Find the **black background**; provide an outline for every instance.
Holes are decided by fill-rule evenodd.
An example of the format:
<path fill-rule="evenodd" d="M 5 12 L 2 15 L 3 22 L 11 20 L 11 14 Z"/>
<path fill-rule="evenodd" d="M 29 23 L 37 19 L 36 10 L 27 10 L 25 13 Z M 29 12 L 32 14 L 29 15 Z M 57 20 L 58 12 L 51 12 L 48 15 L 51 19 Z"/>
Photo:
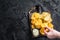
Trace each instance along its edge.
<path fill-rule="evenodd" d="M 60 1 L 58 0 L 0 0 L 0 40 L 52 40 L 47 38 L 48 37 L 44 37 L 32 38 L 32 37 L 29 25 L 28 18 L 28 13 L 31 8 L 36 5 L 40 5 L 41 6 L 43 11 L 48 11 L 49 10 L 51 12 L 53 21 L 54 27 L 56 30 L 60 31 Z M 60 39 L 51 39 L 54 40 L 60 40 Z"/>

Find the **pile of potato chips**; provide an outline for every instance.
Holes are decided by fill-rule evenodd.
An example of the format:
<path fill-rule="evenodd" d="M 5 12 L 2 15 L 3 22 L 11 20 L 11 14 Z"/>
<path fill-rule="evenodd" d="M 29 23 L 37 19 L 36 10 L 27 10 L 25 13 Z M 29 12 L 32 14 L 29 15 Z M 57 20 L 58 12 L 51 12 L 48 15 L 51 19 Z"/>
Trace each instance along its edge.
<path fill-rule="evenodd" d="M 44 35 L 44 33 L 45 27 L 49 27 L 49 28 L 53 29 L 53 27 L 51 15 L 49 12 L 43 12 L 41 13 L 33 12 L 31 16 L 31 28 L 34 29 L 38 29 L 40 34 L 43 35 Z M 48 32 L 48 29 L 45 30 Z"/>

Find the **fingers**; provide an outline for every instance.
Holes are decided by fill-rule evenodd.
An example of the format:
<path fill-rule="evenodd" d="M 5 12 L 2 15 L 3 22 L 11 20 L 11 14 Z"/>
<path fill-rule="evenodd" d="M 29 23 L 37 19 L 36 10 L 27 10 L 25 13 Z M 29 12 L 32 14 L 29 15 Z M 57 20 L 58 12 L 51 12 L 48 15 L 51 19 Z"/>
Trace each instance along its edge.
<path fill-rule="evenodd" d="M 51 31 L 52 29 L 48 27 L 45 27 L 45 28 L 44 32 L 47 37 L 48 32 L 45 30 L 48 29 L 48 31 Z"/>
<path fill-rule="evenodd" d="M 44 32 L 46 36 L 47 34 L 46 30 L 45 29 Z"/>
<path fill-rule="evenodd" d="M 52 29 L 48 27 L 44 27 L 50 31 L 52 30 Z"/>

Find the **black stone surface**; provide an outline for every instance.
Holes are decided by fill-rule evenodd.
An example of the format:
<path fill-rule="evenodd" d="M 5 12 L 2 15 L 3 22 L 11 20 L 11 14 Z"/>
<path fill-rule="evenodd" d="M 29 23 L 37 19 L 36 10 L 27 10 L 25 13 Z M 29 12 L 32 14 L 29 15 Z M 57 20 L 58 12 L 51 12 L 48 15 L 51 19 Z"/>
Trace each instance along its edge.
<path fill-rule="evenodd" d="M 32 37 L 29 25 L 28 18 L 28 13 L 31 8 L 36 5 L 40 5 L 41 6 L 43 11 L 48 11 L 49 10 L 51 12 L 53 20 L 54 28 L 59 31 L 60 31 L 60 0 L 0 0 L 0 40 L 52 40 L 47 38 L 48 37 L 41 37 L 41 36 L 37 38 L 32 38 Z M 60 40 L 60 39 L 51 39 L 54 40 Z"/>

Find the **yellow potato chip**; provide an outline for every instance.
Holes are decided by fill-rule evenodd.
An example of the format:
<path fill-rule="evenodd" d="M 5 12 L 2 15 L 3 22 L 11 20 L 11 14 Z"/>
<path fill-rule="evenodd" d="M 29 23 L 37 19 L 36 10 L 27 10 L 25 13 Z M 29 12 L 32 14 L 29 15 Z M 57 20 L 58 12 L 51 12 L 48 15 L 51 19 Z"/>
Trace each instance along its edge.
<path fill-rule="evenodd" d="M 43 24 L 42 23 L 42 20 L 40 19 L 37 20 L 39 25 Z"/>
<path fill-rule="evenodd" d="M 35 17 L 33 16 L 30 18 L 33 20 L 35 20 Z"/>
<path fill-rule="evenodd" d="M 42 12 L 42 16 L 45 16 L 43 17 L 47 16 L 51 16 L 52 15 L 48 12 Z"/>
<path fill-rule="evenodd" d="M 31 24 L 35 24 L 36 20 L 31 20 Z"/>
<path fill-rule="evenodd" d="M 48 23 L 43 23 L 42 22 L 41 27 L 48 27 Z"/>
<path fill-rule="evenodd" d="M 41 28 L 40 30 L 40 34 L 43 35 L 44 35 L 44 28 Z"/>
<path fill-rule="evenodd" d="M 36 12 L 34 12 L 33 14 L 32 12 L 32 17 L 39 18 L 40 18 L 40 14 Z"/>
<path fill-rule="evenodd" d="M 35 27 L 39 29 L 40 27 L 41 29 L 41 27 L 38 21 L 35 23 Z"/>
<path fill-rule="evenodd" d="M 52 23 L 48 23 L 48 26 L 51 28 L 53 28 L 53 24 Z"/>
<path fill-rule="evenodd" d="M 46 16 L 44 19 L 45 21 L 49 21 L 50 20 L 50 16 Z"/>
<path fill-rule="evenodd" d="M 42 19 L 44 19 L 45 17 L 46 20 L 50 18 L 51 16 L 49 12 L 42 12 Z"/>
<path fill-rule="evenodd" d="M 34 25 L 31 25 L 31 28 L 34 29 L 35 28 Z"/>

